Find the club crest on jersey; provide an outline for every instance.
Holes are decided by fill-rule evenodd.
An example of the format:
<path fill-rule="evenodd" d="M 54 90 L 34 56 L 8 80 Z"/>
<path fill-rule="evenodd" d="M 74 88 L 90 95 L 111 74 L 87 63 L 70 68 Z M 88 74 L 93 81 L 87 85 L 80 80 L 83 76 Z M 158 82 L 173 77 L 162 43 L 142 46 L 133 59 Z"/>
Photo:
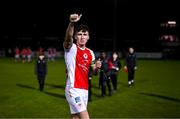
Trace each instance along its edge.
<path fill-rule="evenodd" d="M 84 59 L 87 59 L 88 57 L 89 56 L 85 53 L 86 54 L 83 54 Z"/>

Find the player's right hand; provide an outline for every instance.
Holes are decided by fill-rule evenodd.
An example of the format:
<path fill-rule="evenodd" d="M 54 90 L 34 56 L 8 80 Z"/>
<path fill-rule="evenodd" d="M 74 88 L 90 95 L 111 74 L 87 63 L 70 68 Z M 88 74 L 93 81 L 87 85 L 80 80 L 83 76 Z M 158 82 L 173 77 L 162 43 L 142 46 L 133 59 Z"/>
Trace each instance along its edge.
<path fill-rule="evenodd" d="M 82 15 L 83 14 L 78 15 L 80 14 L 71 14 L 70 17 L 70 22 L 78 22 L 80 19 Z"/>

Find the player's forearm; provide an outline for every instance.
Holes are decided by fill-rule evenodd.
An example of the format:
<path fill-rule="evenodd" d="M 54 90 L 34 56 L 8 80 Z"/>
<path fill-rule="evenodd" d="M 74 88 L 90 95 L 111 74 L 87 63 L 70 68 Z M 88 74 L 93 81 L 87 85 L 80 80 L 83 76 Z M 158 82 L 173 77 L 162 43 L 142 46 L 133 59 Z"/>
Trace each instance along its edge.
<path fill-rule="evenodd" d="M 74 22 L 70 22 L 66 31 L 66 37 L 67 39 L 64 40 L 70 40 L 68 38 L 72 38 L 71 39 L 73 38 L 74 30 Z"/>
<path fill-rule="evenodd" d="M 65 39 L 64 43 L 64 47 L 66 48 L 70 48 L 68 47 L 72 46 L 73 41 L 74 27 L 74 23 L 70 22 L 66 31 Z"/>

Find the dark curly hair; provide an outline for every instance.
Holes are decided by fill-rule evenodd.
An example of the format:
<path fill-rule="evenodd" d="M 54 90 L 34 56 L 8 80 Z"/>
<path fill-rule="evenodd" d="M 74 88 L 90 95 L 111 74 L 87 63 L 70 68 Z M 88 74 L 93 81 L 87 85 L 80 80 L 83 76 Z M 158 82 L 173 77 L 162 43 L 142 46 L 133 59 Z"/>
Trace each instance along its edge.
<path fill-rule="evenodd" d="M 85 31 L 89 32 L 89 27 L 87 25 L 81 24 L 82 25 L 77 25 L 75 28 L 75 33 L 81 31 L 82 29 L 82 32 L 87 32 Z"/>

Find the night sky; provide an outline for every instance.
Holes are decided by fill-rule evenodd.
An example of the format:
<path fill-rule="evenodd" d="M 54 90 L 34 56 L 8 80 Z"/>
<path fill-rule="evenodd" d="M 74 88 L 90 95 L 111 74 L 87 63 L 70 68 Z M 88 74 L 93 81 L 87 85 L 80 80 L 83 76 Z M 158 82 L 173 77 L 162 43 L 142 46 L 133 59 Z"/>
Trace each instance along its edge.
<path fill-rule="evenodd" d="M 30 45 L 35 48 L 40 45 L 45 46 L 51 45 L 59 48 L 59 50 L 62 50 L 62 44 L 69 18 L 69 14 L 74 13 L 80 13 L 83 15 L 81 20 L 79 23 L 87 24 L 90 28 L 90 40 L 87 46 L 95 50 L 121 50 L 127 46 L 131 46 L 138 47 L 140 51 L 148 48 L 152 50 L 152 46 L 158 45 L 158 38 L 160 31 L 159 25 L 161 21 L 171 20 L 175 20 L 179 21 L 178 15 L 178 1 L 168 0 L 146 0 L 142 1 L 132 0 L 69 0 L 49 1 L 43 2 L 32 1 L 18 2 L 11 2 L 1 3 L 1 22 L 0 26 L 1 32 L 1 41 L 0 48 L 14 47 L 20 44 L 26 46 Z M 47 37 L 56 37 L 57 39 L 48 40 Z M 116 38 L 116 41 L 112 40 Z"/>

